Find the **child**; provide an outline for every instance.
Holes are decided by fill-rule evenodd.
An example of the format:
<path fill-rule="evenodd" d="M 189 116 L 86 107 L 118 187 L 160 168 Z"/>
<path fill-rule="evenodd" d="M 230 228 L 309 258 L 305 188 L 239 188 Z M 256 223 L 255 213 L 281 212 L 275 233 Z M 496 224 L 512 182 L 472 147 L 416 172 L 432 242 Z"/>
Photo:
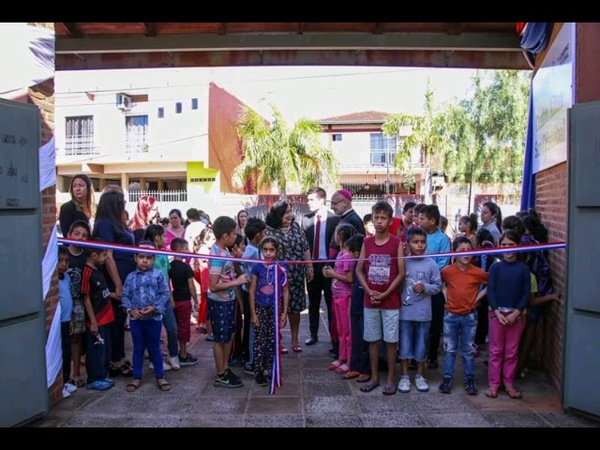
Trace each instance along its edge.
<path fill-rule="evenodd" d="M 179 370 L 181 366 L 178 356 L 179 355 L 178 328 L 172 299 L 167 305 L 162 314 L 162 322 L 166 332 L 168 356 L 169 354 L 168 364 L 163 360 L 163 371 L 175 370 Z M 151 243 L 155 248 L 163 250 L 166 248 L 166 229 L 161 225 L 151 224 L 147 226 L 143 240 Z M 153 267 L 161 271 L 168 283 L 169 279 L 169 257 L 165 255 L 157 255 L 154 255 Z M 149 369 L 154 370 L 154 364 L 150 361 Z"/>
<path fill-rule="evenodd" d="M 206 341 L 213 341 L 212 328 L 210 323 L 207 319 L 208 304 L 207 293 L 210 285 L 209 274 L 208 259 L 193 258 L 192 266 L 194 270 L 194 278 L 199 285 L 201 290 L 200 297 L 200 302 L 198 309 L 197 330 L 204 334 L 207 334 Z M 211 248 L 215 241 L 214 233 L 212 229 L 212 225 L 208 225 L 202 231 L 196 240 L 193 251 L 199 254 L 209 254 Z"/>
<path fill-rule="evenodd" d="M 181 366 L 190 366 L 198 363 L 198 359 L 188 352 L 187 348 L 191 338 L 190 330 L 191 326 L 190 318 L 192 309 L 192 302 L 198 303 L 196 290 L 194 282 L 194 273 L 190 265 L 184 262 L 182 256 L 174 256 L 173 262 L 171 261 L 168 273 L 172 288 L 172 298 L 174 302 L 174 311 L 177 323 L 177 329 L 179 345 L 179 350 L 178 361 Z M 178 252 L 189 252 L 187 239 L 181 238 L 174 238 L 171 243 L 171 250 Z"/>
<path fill-rule="evenodd" d="M 469 238 L 473 244 L 474 248 L 478 247 L 476 239 L 478 220 L 477 215 L 473 213 L 469 214 L 460 217 L 458 227 L 459 232 L 463 233 L 465 237 Z"/>
<path fill-rule="evenodd" d="M 518 260 L 516 253 L 506 253 L 502 254 L 502 259 L 491 266 L 489 274 L 488 291 L 488 299 L 491 310 L 489 314 L 489 333 L 490 349 L 488 371 L 489 387 L 485 395 L 491 398 L 497 398 L 499 389 L 502 383 L 510 398 L 521 399 L 523 394 L 513 386 L 518 360 L 518 352 L 521 335 L 525 326 L 525 321 L 522 313 L 529 302 L 531 291 L 531 277 L 529 267 L 523 262 Z M 513 230 L 507 230 L 500 236 L 500 246 L 510 251 L 510 247 L 519 246 L 520 236 Z"/>
<path fill-rule="evenodd" d="M 218 258 L 210 258 L 209 263 L 210 287 L 208 294 L 208 316 L 211 323 L 214 336 L 214 344 L 213 351 L 216 369 L 216 373 L 213 385 L 219 387 L 237 388 L 243 386 L 242 380 L 227 365 L 232 346 L 232 337 L 235 332 L 236 302 L 235 288 L 249 282 L 246 273 L 236 277 L 232 257 L 227 248 L 234 244 L 236 237 L 236 221 L 229 216 L 220 216 L 214 221 L 213 228 L 216 240 L 211 249 L 210 255 Z"/>
<path fill-rule="evenodd" d="M 372 236 L 376 233 L 375 232 L 373 224 L 373 218 L 371 213 L 370 213 L 363 215 L 363 222 L 366 234 L 366 236 Z"/>
<path fill-rule="evenodd" d="M 420 226 L 427 234 L 427 245 L 425 254 L 434 253 L 442 253 L 449 252 L 451 247 L 449 238 L 443 233 L 439 227 L 440 219 L 440 213 L 437 205 L 426 205 L 421 208 L 419 215 L 419 222 Z M 432 316 L 430 330 L 427 367 L 431 369 L 438 369 L 438 351 L 442 333 L 445 298 L 443 292 L 440 292 L 432 296 Z M 450 257 L 432 257 L 437 264 L 440 271 L 450 263 Z"/>
<path fill-rule="evenodd" d="M 370 380 L 371 376 L 369 353 L 369 344 L 364 341 L 364 290 L 356 275 L 357 266 L 355 263 L 354 268 L 353 287 L 350 310 L 351 345 L 350 370 L 344 375 L 343 379 L 350 379 L 357 378 L 357 382 L 366 382 Z M 364 235 L 357 233 L 348 239 L 344 244 L 352 255 L 353 258 L 358 259 L 364 240 Z"/>
<path fill-rule="evenodd" d="M 253 362 L 253 357 L 254 327 L 251 322 L 251 317 L 249 293 L 249 286 L 245 283 L 242 287 L 243 313 L 243 338 L 244 368 L 244 372 L 250 375 L 254 375 Z M 258 246 L 265 234 L 266 223 L 260 218 L 251 217 L 248 220 L 244 229 L 246 237 L 249 241 L 242 257 L 247 260 L 251 259 L 256 260 L 260 259 L 260 252 Z M 256 263 L 250 262 L 245 262 L 242 267 L 250 280 L 252 276 L 252 269 Z"/>
<path fill-rule="evenodd" d="M 365 238 L 357 266 L 357 275 L 364 290 L 364 340 L 369 342 L 369 351 L 372 375 L 371 380 L 367 382 L 359 389 L 363 392 L 370 392 L 379 385 L 379 350 L 382 337 L 385 343 L 388 367 L 387 382 L 383 391 L 383 395 L 392 395 L 396 393 L 395 371 L 396 349 L 398 338 L 399 314 L 400 304 L 399 287 L 403 280 L 405 273 L 405 266 L 401 239 L 389 233 L 389 226 L 392 220 L 393 209 L 387 201 L 379 201 L 372 208 L 373 221 L 376 235 Z"/>
<path fill-rule="evenodd" d="M 489 327 L 488 312 L 489 305 L 487 295 L 482 296 L 478 308 L 478 321 L 475 339 L 475 344 L 477 347 L 474 357 L 478 357 L 482 351 L 486 349 L 486 340 L 488 336 Z M 490 231 L 485 228 L 480 228 L 476 234 L 476 248 L 485 249 L 490 249 L 494 248 L 494 239 Z M 488 273 L 492 264 L 497 261 L 497 256 L 486 254 L 481 255 L 476 256 L 474 262 L 475 266 L 484 270 Z M 482 285 L 479 290 L 486 288 Z"/>
<path fill-rule="evenodd" d="M 349 371 L 349 365 L 351 353 L 350 306 L 355 262 L 350 251 L 344 247 L 344 243 L 357 232 L 353 225 L 346 223 L 341 223 L 336 228 L 334 236 L 336 243 L 342 250 L 337 256 L 335 262 L 335 268 L 325 265 L 323 268 L 323 276 L 326 278 L 333 278 L 331 286 L 334 311 L 339 343 L 339 349 L 338 358 L 330 364 L 329 370 L 333 370 L 339 374 L 344 374 Z"/>
<path fill-rule="evenodd" d="M 417 372 L 415 379 L 415 384 L 418 392 L 427 392 L 429 387 L 423 375 L 427 353 L 427 344 L 431 319 L 431 296 L 440 292 L 442 288 L 440 273 L 438 266 L 431 258 L 406 259 L 406 275 L 404 284 L 401 291 L 402 306 L 400 310 L 400 321 L 399 326 L 400 338 L 399 353 L 402 373 L 397 389 L 402 393 L 410 393 L 410 378 L 408 372 L 409 360 L 415 360 Z M 427 246 L 427 235 L 424 230 L 416 226 L 408 231 L 408 248 L 411 256 L 423 256 Z"/>
<path fill-rule="evenodd" d="M 105 390 L 114 386 L 114 381 L 108 378 L 108 369 L 110 365 L 111 353 L 111 339 L 110 326 L 115 319 L 111 298 L 115 298 L 115 294 L 110 291 L 105 276 L 99 268 L 103 265 L 107 257 L 107 250 L 95 248 L 85 248 L 86 264 L 83 270 L 81 288 L 86 315 L 86 354 L 87 388 L 95 390 Z"/>
<path fill-rule="evenodd" d="M 236 310 L 235 333 L 233 339 L 232 352 L 230 356 L 229 365 L 236 367 L 244 367 L 243 350 L 243 340 L 242 336 L 243 330 L 243 317 L 242 313 L 243 309 L 243 300 L 241 287 L 236 289 L 236 295 L 237 303 Z M 239 233 L 236 233 L 236 238 L 234 243 L 228 250 L 234 258 L 238 259 L 242 257 L 247 245 L 247 238 L 243 235 Z M 243 264 L 236 261 L 234 261 L 235 274 L 238 276 L 246 272 L 243 268 Z"/>
<path fill-rule="evenodd" d="M 68 248 L 69 266 L 66 272 L 71 280 L 71 292 L 73 303 L 72 311 L 73 325 L 73 330 L 70 336 L 71 344 L 72 375 L 67 383 L 80 387 L 86 386 L 86 382 L 81 377 L 80 371 L 81 363 L 81 359 L 85 354 L 84 341 L 83 336 L 86 329 L 85 324 L 85 310 L 81 290 L 81 283 L 83 270 L 86 264 L 87 258 L 83 247 L 70 244 Z M 72 223 L 67 235 L 68 239 L 85 241 L 89 239 L 91 232 L 89 224 L 85 221 L 78 220 Z"/>
<path fill-rule="evenodd" d="M 162 315 L 170 299 L 170 294 L 167 280 L 162 272 L 153 266 L 155 261 L 154 255 L 150 253 L 136 253 L 134 256 L 137 266 L 136 270 L 127 275 L 123 288 L 122 303 L 129 316 L 131 335 L 133 343 L 133 378 L 126 386 L 127 392 L 134 392 L 140 387 L 142 377 L 144 353 L 147 349 L 150 358 L 153 363 L 157 386 L 162 391 L 167 391 L 171 389 L 171 385 L 165 380 L 162 365 L 162 356 L 160 348 L 160 336 L 162 328 Z M 141 241 L 139 247 L 146 249 L 155 249 L 154 245 L 149 241 Z"/>
<path fill-rule="evenodd" d="M 72 335 L 74 324 L 72 317 L 72 310 L 73 302 L 71 294 L 71 281 L 69 275 L 66 273 L 68 268 L 69 254 L 67 247 L 58 246 L 58 294 L 61 311 L 61 336 L 62 358 L 63 382 L 64 383 L 62 392 L 63 398 L 69 397 L 71 393 L 77 390 L 77 386 L 70 382 L 71 354 L 71 343 L 70 336 Z"/>
<path fill-rule="evenodd" d="M 477 308 L 482 297 L 486 294 L 486 290 L 479 290 L 481 284 L 488 284 L 488 274 L 483 270 L 473 265 L 473 256 L 455 256 L 453 264 L 445 267 L 441 272 L 442 281 L 447 285 L 447 297 L 443 325 L 444 364 L 443 369 L 443 380 L 439 387 L 441 393 L 447 394 L 451 393 L 454 371 L 454 364 L 459 348 L 463 358 L 464 382 L 464 387 L 468 395 L 475 395 L 479 392 L 475 385 L 474 370 L 474 357 L 475 347 L 474 340 L 478 321 L 477 317 L 478 313 Z M 473 251 L 473 245 L 466 236 L 459 236 L 454 240 L 453 247 L 454 252 Z"/>
<path fill-rule="evenodd" d="M 287 279 L 287 271 L 283 266 L 273 264 L 279 252 L 279 242 L 274 236 L 267 236 L 260 241 L 259 248 L 266 263 L 258 263 L 253 265 L 249 293 L 251 321 L 255 328 L 253 348 L 255 383 L 263 387 L 268 384 L 264 373 L 269 374 L 273 366 L 275 347 L 275 301 L 277 301 L 280 314 L 279 321 L 280 329 L 286 326 L 287 320 L 287 313 L 289 302 L 289 285 Z M 274 286 L 276 275 L 278 284 Z M 279 297 L 275 298 L 276 289 Z"/>

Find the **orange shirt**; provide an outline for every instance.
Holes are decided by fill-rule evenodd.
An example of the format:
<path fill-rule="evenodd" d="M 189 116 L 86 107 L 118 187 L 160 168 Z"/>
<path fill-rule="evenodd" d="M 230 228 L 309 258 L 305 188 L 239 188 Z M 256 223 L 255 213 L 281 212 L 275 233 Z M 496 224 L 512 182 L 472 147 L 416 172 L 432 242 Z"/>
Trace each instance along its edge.
<path fill-rule="evenodd" d="M 445 309 L 454 314 L 464 315 L 470 313 L 474 308 L 474 302 L 479 290 L 480 284 L 487 284 L 488 274 L 484 270 L 471 264 L 466 270 L 461 270 L 456 263 L 454 263 L 443 268 L 441 272 L 441 276 L 447 287 Z"/>

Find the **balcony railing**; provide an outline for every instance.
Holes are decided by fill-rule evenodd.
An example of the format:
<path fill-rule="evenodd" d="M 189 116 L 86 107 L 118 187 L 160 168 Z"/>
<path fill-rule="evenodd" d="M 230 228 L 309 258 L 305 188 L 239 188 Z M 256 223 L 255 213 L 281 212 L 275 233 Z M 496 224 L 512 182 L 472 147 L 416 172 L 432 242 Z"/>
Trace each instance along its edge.
<path fill-rule="evenodd" d="M 65 139 L 65 145 L 64 152 L 65 156 L 73 156 L 94 155 L 98 155 L 99 151 L 98 147 L 94 145 L 94 136 L 92 135 L 90 136 L 67 136 Z"/>
<path fill-rule="evenodd" d="M 188 195 L 187 190 L 172 190 L 168 191 L 162 190 L 149 190 L 145 191 L 128 191 L 128 202 L 137 202 L 141 196 L 151 196 L 155 198 L 160 202 L 187 202 Z"/>

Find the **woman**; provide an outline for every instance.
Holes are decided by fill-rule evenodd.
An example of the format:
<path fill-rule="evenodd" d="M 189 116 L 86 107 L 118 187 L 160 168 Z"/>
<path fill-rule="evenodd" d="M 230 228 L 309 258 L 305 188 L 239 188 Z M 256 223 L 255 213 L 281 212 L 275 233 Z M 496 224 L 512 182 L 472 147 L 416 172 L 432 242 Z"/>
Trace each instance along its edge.
<path fill-rule="evenodd" d="M 171 241 L 175 238 L 184 238 L 185 232 L 185 228 L 183 225 L 183 220 L 181 211 L 178 209 L 172 209 L 169 213 L 169 224 L 166 230 L 166 248 L 170 250 Z"/>
<path fill-rule="evenodd" d="M 121 304 L 123 284 L 128 274 L 137 268 L 132 252 L 108 250 L 108 254 L 104 266 L 104 270 L 110 292 L 115 292 L 115 297 L 112 301 L 115 319 L 111 326 L 111 360 L 110 375 L 115 376 L 119 375 L 132 376 L 132 370 L 131 363 L 125 359 L 125 331 L 126 313 Z M 134 235 L 127 227 L 123 220 L 125 208 L 125 201 L 124 194 L 121 188 L 115 185 L 109 185 L 104 189 L 99 202 L 93 232 L 93 239 L 115 244 L 134 245 Z"/>
<path fill-rule="evenodd" d="M 153 222 L 159 216 L 158 203 L 156 198 L 152 196 L 141 196 L 138 200 L 134 216 L 129 223 L 130 230 L 134 232 L 134 236 L 136 245 L 143 240 L 146 227 Z"/>
<path fill-rule="evenodd" d="M 275 236 L 281 244 L 280 259 L 286 261 L 310 261 L 309 245 L 303 230 L 294 219 L 292 208 L 286 200 L 278 200 L 271 208 L 265 220 L 266 224 L 265 235 Z M 312 262 L 306 264 L 291 264 L 287 265 L 289 285 L 289 302 L 288 315 L 291 333 L 292 350 L 297 353 L 302 351 L 299 342 L 300 313 L 306 308 L 306 294 L 305 279 L 308 283 L 315 277 Z M 287 349 L 283 348 L 282 352 L 287 354 Z"/>
<path fill-rule="evenodd" d="M 499 246 L 499 241 L 501 233 L 502 215 L 501 211 L 497 204 L 491 201 L 483 204 L 480 215 L 481 220 L 483 225 L 479 228 L 484 228 L 488 230 L 492 235 L 494 239 L 494 246 L 497 247 Z"/>
<path fill-rule="evenodd" d="M 69 190 L 71 195 L 71 200 L 64 204 L 60 207 L 59 220 L 60 228 L 63 236 L 67 236 L 73 221 L 81 220 L 89 224 L 91 229 L 93 226 L 93 222 L 96 211 L 96 207 L 93 186 L 90 178 L 84 174 L 79 174 L 74 176 L 71 182 Z"/>
<path fill-rule="evenodd" d="M 244 230 L 247 223 L 248 217 L 248 213 L 244 208 L 237 213 L 236 220 L 237 225 L 236 232 L 241 235 L 245 237 L 245 233 Z"/>

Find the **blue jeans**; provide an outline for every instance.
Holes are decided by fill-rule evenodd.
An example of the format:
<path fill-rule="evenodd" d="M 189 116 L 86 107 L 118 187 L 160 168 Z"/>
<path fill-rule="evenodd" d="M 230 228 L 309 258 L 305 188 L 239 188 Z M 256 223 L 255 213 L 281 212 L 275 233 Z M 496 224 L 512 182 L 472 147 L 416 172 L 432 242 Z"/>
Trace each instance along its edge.
<path fill-rule="evenodd" d="M 179 352 L 178 341 L 178 332 L 177 323 L 173 307 L 169 299 L 166 306 L 162 322 L 166 330 L 167 334 L 167 345 L 169 356 L 172 357 L 178 356 Z"/>
<path fill-rule="evenodd" d="M 143 370 L 144 352 L 147 349 L 151 361 L 154 366 L 155 375 L 157 379 L 163 378 L 163 363 L 162 354 L 160 348 L 160 337 L 162 329 L 162 325 L 161 321 L 148 319 L 149 320 L 142 320 L 130 319 L 130 326 L 131 334 L 133 345 L 133 354 L 132 358 L 133 370 L 133 378 L 141 379 Z"/>
<path fill-rule="evenodd" d="M 444 377 L 453 377 L 455 360 L 459 347 L 462 354 L 465 378 L 467 380 L 474 380 L 474 356 L 475 346 L 474 341 L 478 320 L 478 314 L 476 309 L 468 314 L 458 315 L 445 311 L 444 315 L 443 330 L 444 361 L 443 374 Z"/>
<path fill-rule="evenodd" d="M 401 359 L 413 359 L 418 362 L 424 362 L 427 357 L 427 342 L 429 334 L 430 324 L 429 320 L 425 322 L 406 320 L 400 320 L 399 343 L 399 350 L 398 354 Z"/>

